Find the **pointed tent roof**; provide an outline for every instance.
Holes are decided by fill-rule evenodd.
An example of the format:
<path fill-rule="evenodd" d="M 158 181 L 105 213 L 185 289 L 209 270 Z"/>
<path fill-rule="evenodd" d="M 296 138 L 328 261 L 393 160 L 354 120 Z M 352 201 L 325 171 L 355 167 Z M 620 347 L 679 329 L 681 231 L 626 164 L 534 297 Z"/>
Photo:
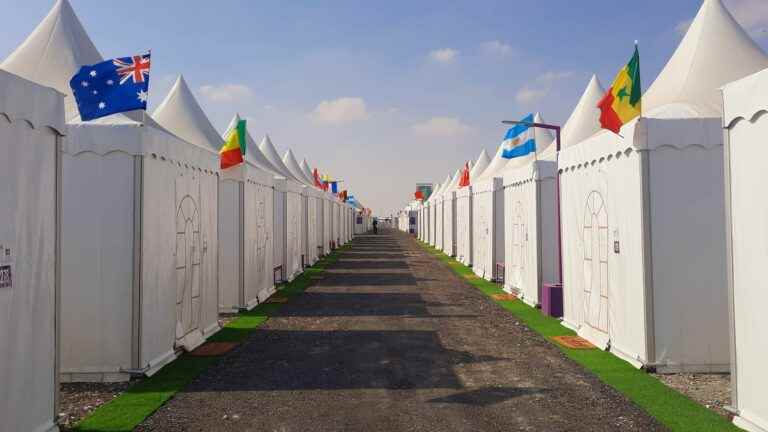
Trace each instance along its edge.
<path fill-rule="evenodd" d="M 278 171 L 271 163 L 261 152 L 249 132 L 246 132 L 246 159 L 257 167 L 270 173 L 275 176 L 282 177 L 282 176 Z M 242 118 L 236 113 L 226 129 L 224 136 L 226 136 L 236 125 Z"/>
<path fill-rule="evenodd" d="M 436 183 L 433 187 L 433 191 L 430 196 L 427 200 L 426 202 L 429 203 L 433 202 L 436 198 L 442 186 L 440 183 Z"/>
<path fill-rule="evenodd" d="M 591 136 L 601 130 L 600 117 L 600 110 L 596 107 L 605 94 L 604 89 L 596 75 L 592 75 L 591 79 L 573 111 L 561 131 L 561 140 L 562 147 L 578 143 Z"/>
<path fill-rule="evenodd" d="M 65 102 L 65 119 L 69 122 L 81 122 L 74 97 L 69 86 L 70 79 L 79 69 L 81 65 L 102 62 L 103 58 L 94 45 L 75 13 L 68 0 L 57 0 L 48 14 L 26 39 L 11 55 L 0 64 L 0 68 L 39 84 L 51 87 L 66 95 Z M 112 115 L 89 122 L 91 124 L 143 124 L 162 129 L 154 120 L 138 111 Z"/>
<path fill-rule="evenodd" d="M 181 138 L 189 142 L 209 149 L 217 153 L 223 144 L 223 140 L 205 114 L 192 93 L 183 77 L 179 75 L 174 85 L 166 97 L 154 112 L 152 116 L 160 125 Z"/>
<path fill-rule="evenodd" d="M 718 89 L 727 83 L 768 67 L 768 59 L 761 49 L 735 20 L 720 0 L 705 0 L 677 49 L 655 81 L 643 96 L 643 110 L 657 117 L 679 116 L 722 117 L 722 100 Z M 671 110 L 667 107 L 666 114 L 658 109 L 669 105 L 676 109 Z"/>
<path fill-rule="evenodd" d="M 298 180 L 302 183 L 309 185 L 313 185 L 313 183 L 309 183 L 294 156 L 292 150 L 288 149 L 284 155 L 282 161 L 290 173 Z"/>
<path fill-rule="evenodd" d="M 443 194 L 456 190 L 457 188 L 464 168 L 462 167 L 458 169 L 457 169 L 455 173 L 447 187 L 444 189 Z"/>
<path fill-rule="evenodd" d="M 478 179 L 486 169 L 490 163 L 490 159 L 486 150 L 483 149 L 477 159 L 472 168 L 470 172 L 470 184 L 476 179 Z"/>
<path fill-rule="evenodd" d="M 91 40 L 72 8 L 68 0 L 58 0 L 43 20 L 26 39 L 0 66 L 0 68 L 42 85 L 51 87 L 68 96 L 65 100 L 65 112 L 67 120 L 79 117 L 76 105 L 69 84 L 70 79 L 79 69 L 81 65 L 102 62 L 103 58 Z"/>
<path fill-rule="evenodd" d="M 311 181 L 311 184 L 314 185 L 314 175 L 313 171 L 308 163 L 306 159 L 303 159 L 300 166 L 305 175 L 308 176 Z"/>
<path fill-rule="evenodd" d="M 261 152 L 277 170 L 277 173 L 286 178 L 301 183 L 301 182 L 293 176 L 282 161 L 270 139 L 269 135 L 265 135 L 258 147 Z"/>

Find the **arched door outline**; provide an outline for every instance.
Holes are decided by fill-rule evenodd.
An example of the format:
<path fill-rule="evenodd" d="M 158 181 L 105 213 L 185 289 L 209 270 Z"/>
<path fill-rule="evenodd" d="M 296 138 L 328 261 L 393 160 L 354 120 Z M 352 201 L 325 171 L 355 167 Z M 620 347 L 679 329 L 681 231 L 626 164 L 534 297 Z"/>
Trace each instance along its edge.
<path fill-rule="evenodd" d="M 584 254 L 583 258 L 584 272 L 584 301 L 583 305 L 584 323 L 590 327 L 607 335 L 609 331 L 608 251 L 608 213 L 603 195 L 597 191 L 591 191 L 587 197 L 585 207 L 583 225 L 583 236 Z"/>
<path fill-rule="evenodd" d="M 528 234 L 524 207 L 522 201 L 517 201 L 513 207 L 512 219 L 511 246 L 511 265 L 510 274 L 512 277 L 512 286 L 517 289 L 522 289 L 524 282 L 527 265 L 528 239 Z"/>
<path fill-rule="evenodd" d="M 176 218 L 176 269 L 177 289 L 176 310 L 177 314 L 176 339 L 181 340 L 194 331 L 199 331 L 202 312 L 201 266 L 202 260 L 200 211 L 197 201 L 192 195 L 186 194 L 177 201 Z"/>

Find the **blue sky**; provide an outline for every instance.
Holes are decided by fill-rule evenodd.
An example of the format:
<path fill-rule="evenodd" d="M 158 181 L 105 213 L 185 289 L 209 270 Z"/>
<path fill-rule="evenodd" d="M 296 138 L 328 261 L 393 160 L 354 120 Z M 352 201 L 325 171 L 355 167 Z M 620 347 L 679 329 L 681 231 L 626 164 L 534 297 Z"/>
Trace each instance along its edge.
<path fill-rule="evenodd" d="M 379 3 L 341 0 L 322 2 L 221 0 L 215 2 L 192 0 L 109 2 L 94 0 L 71 0 L 73 7 L 104 57 L 122 56 L 153 48 L 152 103 L 157 104 L 164 97 L 176 74 L 183 73 L 215 126 L 221 130 L 236 111 L 249 119 L 249 129 L 256 139 L 268 132 L 281 153 L 288 148 L 330 174 L 347 181 L 352 193 L 380 214 L 406 205 L 417 182 L 440 181 L 485 148 L 492 154 L 505 131 L 499 121 L 539 110 L 547 121 L 564 122 L 593 72 L 606 85 L 631 54 L 633 40 L 639 40 L 644 88 L 652 82 L 680 40 L 686 22 L 695 15 L 701 0 L 649 0 L 617 3 L 613 0 L 469 1 L 394 1 Z M 4 58 L 27 36 L 52 6 L 53 0 L 0 0 L 0 55 Z M 724 0 L 734 14 L 764 48 L 768 48 L 768 0 Z"/>

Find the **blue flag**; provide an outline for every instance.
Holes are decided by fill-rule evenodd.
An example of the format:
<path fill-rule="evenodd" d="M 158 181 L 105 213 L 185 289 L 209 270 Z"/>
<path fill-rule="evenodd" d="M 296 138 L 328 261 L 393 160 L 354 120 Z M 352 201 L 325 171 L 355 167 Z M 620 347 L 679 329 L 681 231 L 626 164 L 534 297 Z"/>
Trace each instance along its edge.
<path fill-rule="evenodd" d="M 112 59 L 93 65 L 83 65 L 70 81 L 70 86 L 75 97 L 82 120 L 87 121 L 118 113 L 141 109 L 146 110 L 149 90 L 150 54 Z"/>
<path fill-rule="evenodd" d="M 334 194 L 338 193 L 338 184 L 336 181 L 332 181 L 331 183 L 330 181 L 331 186 L 331 190 Z"/>
<path fill-rule="evenodd" d="M 504 139 L 502 157 L 510 159 L 527 155 L 536 151 L 535 132 L 535 128 L 529 124 L 535 123 L 533 114 L 530 114 L 522 120 L 520 124 L 517 124 L 508 130 Z"/>

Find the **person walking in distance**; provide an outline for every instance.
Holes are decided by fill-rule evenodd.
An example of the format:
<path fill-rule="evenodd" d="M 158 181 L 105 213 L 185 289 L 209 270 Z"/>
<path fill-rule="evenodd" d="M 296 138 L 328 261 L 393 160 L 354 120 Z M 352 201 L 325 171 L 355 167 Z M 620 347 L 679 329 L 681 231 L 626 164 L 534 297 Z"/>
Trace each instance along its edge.
<path fill-rule="evenodd" d="M 378 234 L 378 221 L 377 219 L 373 219 L 372 223 L 373 229 L 374 234 Z"/>

